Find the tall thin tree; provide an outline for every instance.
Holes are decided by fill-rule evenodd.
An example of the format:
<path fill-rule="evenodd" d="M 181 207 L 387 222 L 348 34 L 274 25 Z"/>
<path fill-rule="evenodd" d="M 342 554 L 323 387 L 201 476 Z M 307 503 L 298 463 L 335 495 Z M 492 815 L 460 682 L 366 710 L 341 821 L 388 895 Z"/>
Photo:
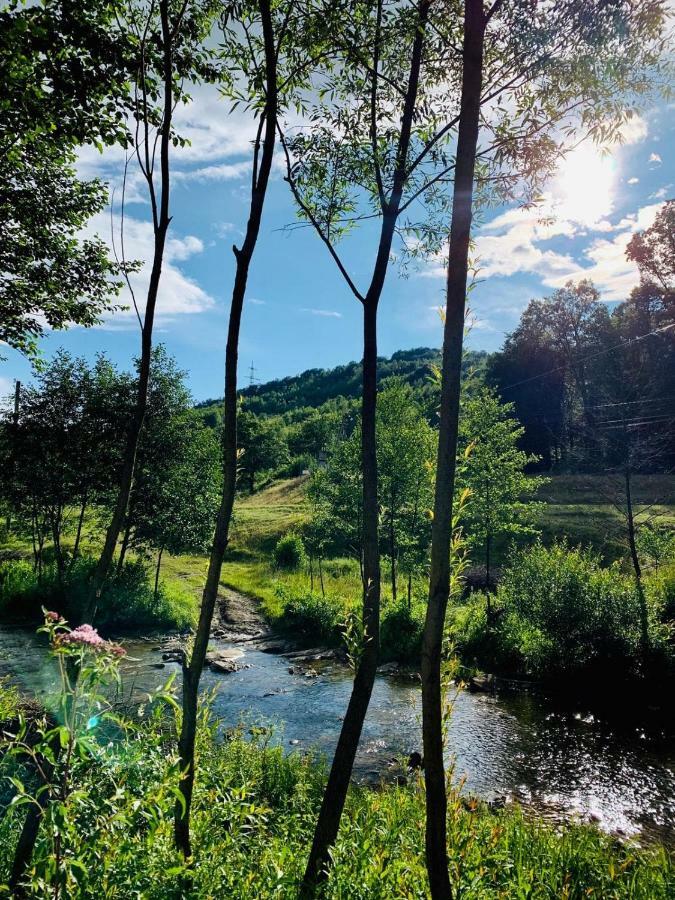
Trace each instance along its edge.
<path fill-rule="evenodd" d="M 253 143 L 249 215 L 243 242 L 240 247 L 233 245 L 236 267 L 230 310 L 226 350 L 223 422 L 223 486 L 197 628 L 191 653 L 183 661 L 182 716 L 179 750 L 182 772 L 174 820 L 175 845 L 187 859 L 191 854 L 190 821 L 195 775 L 195 749 L 199 685 L 204 664 L 225 552 L 227 548 L 236 490 L 238 459 L 237 428 L 237 376 L 239 337 L 249 272 L 259 236 L 266 197 L 274 160 L 279 112 L 291 103 L 301 106 L 302 87 L 307 84 L 316 61 L 324 58 L 323 38 L 329 33 L 330 6 L 322 1 L 307 3 L 291 0 L 276 4 L 268 0 L 256 0 L 241 8 L 225 29 L 225 49 L 237 65 L 243 80 L 232 88 L 233 99 L 245 101 L 257 114 L 257 129 Z"/>
<path fill-rule="evenodd" d="M 134 155 L 147 189 L 153 234 L 153 255 L 144 309 L 140 310 L 131 282 L 127 278 L 141 334 L 141 347 L 135 405 L 127 433 L 116 498 L 101 554 L 93 576 L 88 608 L 85 612 L 91 618 L 95 617 L 97 604 L 110 570 L 120 534 L 123 528 L 133 482 L 136 457 L 147 406 L 153 342 L 153 331 L 168 232 L 171 221 L 170 204 L 172 148 L 182 143 L 173 128 L 174 111 L 178 103 L 187 98 L 183 85 L 186 80 L 192 83 L 215 76 L 203 44 L 210 29 L 214 8 L 212 0 L 153 0 L 148 6 L 138 7 L 130 3 L 125 20 L 118 18 L 119 28 L 133 32 L 136 38 L 138 59 L 136 76 L 133 84 L 135 125 L 132 143 Z M 123 258 L 122 266 L 128 273 L 128 264 Z"/>
<path fill-rule="evenodd" d="M 411 162 L 411 147 L 422 140 L 415 130 L 431 0 L 426 0 L 401 8 L 386 7 L 382 0 L 375 5 L 365 4 L 352 19 L 360 24 L 357 31 L 339 30 L 335 41 L 343 62 L 331 87 L 339 99 L 331 110 L 320 104 L 313 119 L 322 123 L 309 134 L 291 138 L 281 133 L 287 164 L 287 177 L 302 216 L 314 227 L 363 310 L 363 370 L 361 414 L 363 601 L 363 643 L 352 690 L 328 778 L 301 889 L 304 897 L 312 897 L 327 874 L 330 850 L 336 839 L 358 746 L 375 679 L 379 653 L 380 599 L 381 580 L 380 567 L 378 488 L 376 448 L 377 350 L 377 318 L 399 217 L 415 197 L 403 198 L 438 137 L 432 137 Z M 354 180 L 371 199 L 376 211 L 365 217 L 380 217 L 379 235 L 368 288 L 361 293 L 334 247 L 346 220 L 351 224 L 359 218 L 349 187 Z M 344 98 L 357 99 L 356 111 L 350 116 Z M 401 117 L 399 127 L 391 125 L 397 114 Z"/>
<path fill-rule="evenodd" d="M 425 841 L 428 873 L 433 900 L 446 900 L 452 896 L 448 866 L 441 674 L 444 624 L 450 588 L 450 559 L 462 353 L 472 218 L 476 185 L 500 184 L 508 196 L 529 200 L 576 134 L 607 142 L 618 136 L 618 127 L 627 120 L 630 103 L 646 91 L 646 71 L 658 74 L 658 55 L 662 47 L 664 5 L 657 2 L 628 2 L 619 4 L 567 2 L 536 10 L 529 2 L 510 4 L 497 0 L 486 10 L 481 0 L 465 0 L 463 20 L 460 118 L 454 170 L 453 205 L 449 239 L 439 435 L 428 606 L 422 645 L 423 732 L 427 812 Z M 479 148 L 480 133 L 490 136 L 485 146 Z"/>

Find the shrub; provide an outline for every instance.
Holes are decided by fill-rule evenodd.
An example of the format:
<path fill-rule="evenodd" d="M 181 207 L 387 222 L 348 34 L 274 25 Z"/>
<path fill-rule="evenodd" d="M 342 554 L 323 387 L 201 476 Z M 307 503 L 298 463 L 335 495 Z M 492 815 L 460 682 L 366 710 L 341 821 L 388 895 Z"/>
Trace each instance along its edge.
<path fill-rule="evenodd" d="M 466 605 L 452 611 L 451 631 L 461 655 L 486 664 L 539 676 L 592 670 L 625 674 L 638 668 L 641 656 L 640 601 L 634 579 L 624 574 L 616 564 L 604 569 L 599 557 L 591 552 L 559 543 L 547 549 L 540 544 L 516 554 L 504 574 L 493 602 L 495 611 L 493 629 L 488 629 L 485 617 L 486 598 L 481 594 L 473 594 Z M 665 633 L 658 621 L 657 602 L 649 603 L 649 631 L 652 650 L 663 650 Z"/>
<path fill-rule="evenodd" d="M 662 567 L 648 579 L 648 594 L 656 607 L 660 621 L 664 623 L 675 623 L 675 562 Z"/>
<path fill-rule="evenodd" d="M 294 638 L 306 643 L 337 643 L 340 638 L 340 625 L 343 609 L 337 600 L 308 591 L 300 594 L 292 594 L 283 586 L 278 586 L 276 592 L 284 608 L 279 623 L 282 628 L 292 634 Z"/>
<path fill-rule="evenodd" d="M 399 599 L 385 606 L 382 618 L 381 627 L 381 658 L 383 662 L 393 660 L 404 662 L 418 663 L 420 659 L 422 635 L 424 624 L 424 604 L 415 600 L 409 609 L 407 600 Z"/>
<path fill-rule="evenodd" d="M 144 563 L 139 560 L 125 562 L 120 572 L 116 572 L 111 576 L 99 601 L 97 612 L 97 623 L 102 629 L 115 630 L 143 628 L 185 628 L 193 623 L 195 612 L 195 604 L 191 593 L 182 587 L 161 585 L 156 598 Z M 39 618 L 42 605 L 56 610 L 69 620 L 79 621 L 87 601 L 95 559 L 81 558 L 75 562 L 69 574 L 60 581 L 55 565 L 46 566 L 40 581 L 31 563 L 14 561 L 0 564 L 0 614 L 5 617 L 32 620 Z"/>
<path fill-rule="evenodd" d="M 304 454 L 292 457 L 288 464 L 276 471 L 275 475 L 279 478 L 292 478 L 300 476 L 303 472 L 311 470 L 315 464 L 315 458 L 310 454 Z"/>
<path fill-rule="evenodd" d="M 0 564 L 0 614 L 7 617 L 20 615 L 22 606 L 29 602 L 28 598 L 35 587 L 36 578 L 33 566 L 27 562 L 11 560 Z"/>
<path fill-rule="evenodd" d="M 275 568 L 291 571 L 296 571 L 304 567 L 307 563 L 307 556 L 302 538 L 296 532 L 290 532 L 280 538 L 275 547 L 273 554 Z"/>

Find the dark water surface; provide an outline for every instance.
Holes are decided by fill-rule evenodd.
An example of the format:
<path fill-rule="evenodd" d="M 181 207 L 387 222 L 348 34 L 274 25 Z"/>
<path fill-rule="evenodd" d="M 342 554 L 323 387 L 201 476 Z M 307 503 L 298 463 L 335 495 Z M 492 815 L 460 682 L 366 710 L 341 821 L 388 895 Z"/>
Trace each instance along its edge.
<path fill-rule="evenodd" d="M 456 697 L 449 730 L 448 751 L 455 764 L 455 779 L 465 779 L 465 791 L 487 798 L 506 793 L 538 814 L 555 820 L 576 817 L 595 821 L 606 830 L 629 836 L 655 837 L 675 845 L 675 748 L 661 737 L 631 726 L 621 730 L 581 709 L 561 708 L 542 695 L 520 692 L 494 696 L 462 692 Z M 227 727 L 245 721 L 278 724 L 280 741 L 299 750 L 316 750 L 328 756 L 333 752 L 351 688 L 350 672 L 337 665 L 325 666 L 317 679 L 288 673 L 289 661 L 281 657 L 248 648 L 241 661 L 251 666 L 233 674 L 204 673 L 203 688 L 215 692 L 214 711 Z M 377 680 L 357 759 L 356 778 L 375 781 L 393 758 L 421 748 L 421 701 L 418 683 L 410 678 L 380 676 Z M 38 695 L 48 692 L 54 681 L 43 647 L 24 629 L 0 629 L 0 675 L 10 675 L 24 689 Z M 128 656 L 122 663 L 124 690 L 136 700 L 162 684 L 179 666 L 169 662 L 161 669 L 160 642 L 126 641 Z M 224 641 L 212 640 L 213 647 L 228 647 Z"/>

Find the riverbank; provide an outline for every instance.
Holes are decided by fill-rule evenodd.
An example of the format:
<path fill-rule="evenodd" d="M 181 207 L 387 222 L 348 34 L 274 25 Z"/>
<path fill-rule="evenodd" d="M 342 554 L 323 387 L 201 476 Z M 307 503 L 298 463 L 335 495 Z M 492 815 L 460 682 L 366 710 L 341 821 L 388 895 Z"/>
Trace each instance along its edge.
<path fill-rule="evenodd" d="M 119 744 L 103 746 L 77 770 L 78 795 L 65 811 L 68 827 L 63 833 L 68 858 L 78 861 L 77 876 L 69 881 L 69 898 L 142 896 L 151 900 L 223 896 L 246 900 L 296 896 L 325 779 L 324 769 L 307 755 L 271 745 L 269 732 L 259 728 L 252 740 L 243 728 L 228 731 L 224 741 L 215 740 L 221 725 L 216 719 L 200 732 L 197 779 L 193 815 L 194 859 L 188 888 L 182 863 L 172 848 L 173 784 L 176 778 L 174 739 L 152 718 L 132 727 Z M 448 850 L 455 896 L 482 898 L 608 897 L 635 900 L 670 900 L 675 883 L 672 857 L 661 846 L 642 849 L 621 843 L 588 825 L 551 826 L 523 815 L 520 810 L 472 800 L 450 791 Z M 423 851 L 424 800 L 420 773 L 406 785 L 386 785 L 376 791 L 351 786 L 334 857 L 334 865 L 324 897 L 328 900 L 427 900 Z M 0 883 L 5 880 L 25 807 L 8 807 L 0 818 Z M 35 884 L 42 877 L 42 888 L 27 891 L 30 897 L 44 896 L 43 887 L 49 884 L 50 829 L 43 827 L 35 856 Z"/>

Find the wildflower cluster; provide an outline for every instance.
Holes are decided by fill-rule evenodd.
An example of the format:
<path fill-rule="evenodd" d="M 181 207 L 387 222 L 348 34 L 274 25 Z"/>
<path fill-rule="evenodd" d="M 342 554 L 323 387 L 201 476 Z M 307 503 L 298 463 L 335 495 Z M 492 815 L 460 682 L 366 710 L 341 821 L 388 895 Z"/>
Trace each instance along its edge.
<path fill-rule="evenodd" d="M 108 655 L 113 658 L 119 658 L 125 655 L 125 650 L 119 645 L 104 639 L 99 635 L 98 631 L 89 624 L 83 624 L 71 630 L 64 619 L 55 611 L 43 610 L 45 618 L 45 625 L 41 630 L 48 634 L 52 648 L 55 652 L 72 650 L 90 650 Z"/>

